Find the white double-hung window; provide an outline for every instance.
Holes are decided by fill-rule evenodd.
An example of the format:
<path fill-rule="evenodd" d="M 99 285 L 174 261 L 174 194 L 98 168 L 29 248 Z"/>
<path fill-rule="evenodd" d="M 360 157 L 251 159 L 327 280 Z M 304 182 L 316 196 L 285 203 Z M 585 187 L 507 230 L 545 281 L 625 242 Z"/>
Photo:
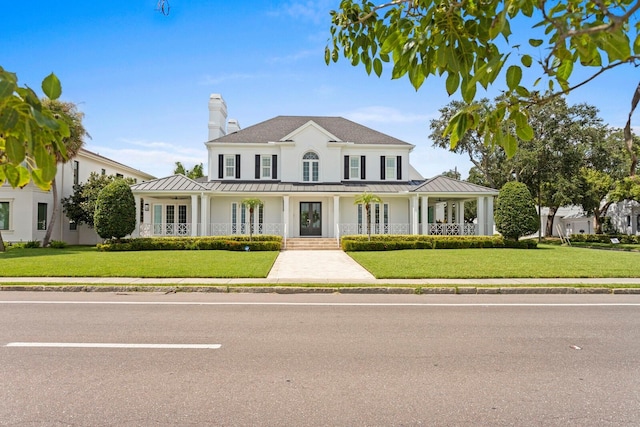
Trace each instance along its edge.
<path fill-rule="evenodd" d="M 349 178 L 352 179 L 359 179 L 361 175 L 360 172 L 360 168 L 361 166 L 360 161 L 360 157 L 358 156 L 350 156 L 349 159 L 349 165 L 350 171 Z"/>
<path fill-rule="evenodd" d="M 385 171 L 386 179 L 395 179 L 396 177 L 396 161 L 397 161 L 396 157 L 391 156 L 387 156 L 385 160 Z"/>
<path fill-rule="evenodd" d="M 234 178 L 236 174 L 235 172 L 236 170 L 236 156 L 234 155 L 225 155 L 224 158 L 224 177 L 227 178 Z"/>
<path fill-rule="evenodd" d="M 10 228 L 10 202 L 6 201 L 0 201 L 0 230 L 9 230 Z"/>
<path fill-rule="evenodd" d="M 264 178 L 271 178 L 272 174 L 272 160 L 271 156 L 261 156 L 261 177 Z"/>

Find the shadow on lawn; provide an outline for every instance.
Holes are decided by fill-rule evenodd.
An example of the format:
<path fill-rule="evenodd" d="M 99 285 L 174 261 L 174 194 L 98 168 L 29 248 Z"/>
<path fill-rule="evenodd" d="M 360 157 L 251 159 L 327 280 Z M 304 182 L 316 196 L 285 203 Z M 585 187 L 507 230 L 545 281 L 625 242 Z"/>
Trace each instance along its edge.
<path fill-rule="evenodd" d="M 43 256 L 62 255 L 67 255 L 90 252 L 96 252 L 97 248 L 94 246 L 76 246 L 72 247 L 58 249 L 48 248 L 9 248 L 4 253 L 0 252 L 0 259 L 34 258 Z"/>

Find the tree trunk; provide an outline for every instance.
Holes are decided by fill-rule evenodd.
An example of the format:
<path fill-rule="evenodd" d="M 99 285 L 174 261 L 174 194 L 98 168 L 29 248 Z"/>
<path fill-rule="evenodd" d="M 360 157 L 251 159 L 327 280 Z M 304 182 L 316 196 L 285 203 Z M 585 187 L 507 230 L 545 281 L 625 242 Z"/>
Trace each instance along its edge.
<path fill-rule="evenodd" d="M 594 210 L 594 233 L 597 234 L 603 234 L 602 227 L 602 219 L 606 214 L 612 202 L 608 202 L 600 208 Z"/>
<path fill-rule="evenodd" d="M 602 227 L 601 218 L 599 213 L 599 209 L 594 210 L 594 233 L 597 234 L 603 234 L 602 231 Z"/>
<path fill-rule="evenodd" d="M 554 219 L 558 209 L 557 207 L 549 207 L 549 211 L 547 217 L 547 221 L 545 229 L 545 237 L 554 235 L 553 234 L 553 227 Z"/>
<path fill-rule="evenodd" d="M 52 211 L 50 219 L 48 223 L 45 235 L 42 243 L 42 247 L 46 247 L 50 245 L 51 235 L 55 224 L 55 220 L 57 216 L 59 208 L 59 202 L 58 197 L 57 184 L 55 178 L 54 178 L 51 185 L 52 185 L 53 200 Z"/>
<path fill-rule="evenodd" d="M 367 227 L 368 241 L 372 240 L 371 239 L 371 223 L 370 219 L 371 215 L 370 210 L 370 206 L 368 203 L 366 206 L 365 204 L 366 210 L 367 223 Z"/>

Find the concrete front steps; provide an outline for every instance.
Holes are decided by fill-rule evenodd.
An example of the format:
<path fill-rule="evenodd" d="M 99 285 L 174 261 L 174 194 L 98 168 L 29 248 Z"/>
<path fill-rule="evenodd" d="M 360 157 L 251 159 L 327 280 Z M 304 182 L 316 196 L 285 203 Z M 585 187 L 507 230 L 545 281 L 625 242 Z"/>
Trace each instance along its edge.
<path fill-rule="evenodd" d="M 285 250 L 339 250 L 341 246 L 339 246 L 336 238 L 288 238 L 286 241 L 286 245 Z"/>

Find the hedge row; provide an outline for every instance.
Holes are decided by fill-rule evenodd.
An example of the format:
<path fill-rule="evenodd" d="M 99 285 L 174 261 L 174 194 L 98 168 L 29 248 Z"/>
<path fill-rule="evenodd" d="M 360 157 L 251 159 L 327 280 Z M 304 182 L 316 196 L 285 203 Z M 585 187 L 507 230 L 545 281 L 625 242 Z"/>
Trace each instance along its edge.
<path fill-rule="evenodd" d="M 96 245 L 100 251 L 131 251 L 154 250 L 220 250 L 243 251 L 247 250 L 252 251 L 280 251 L 282 244 L 282 237 L 274 235 L 256 235 L 251 242 L 248 236 L 219 236 L 197 237 L 163 237 L 141 238 L 122 239 L 119 241 L 112 240 L 105 243 Z"/>
<path fill-rule="evenodd" d="M 574 242 L 597 243 L 611 243 L 611 239 L 616 238 L 618 239 L 619 243 L 626 244 L 640 244 L 640 236 L 634 235 L 628 235 L 624 234 L 620 235 L 598 234 L 572 234 L 569 239 Z"/>
<path fill-rule="evenodd" d="M 506 240 L 501 236 L 449 236 L 427 235 L 379 235 L 371 236 L 371 241 L 369 241 L 367 236 L 359 235 L 342 236 L 341 242 L 343 250 L 348 251 L 379 251 L 409 249 L 456 249 L 479 248 L 519 248 L 523 249 L 536 248 L 538 243 L 534 240 L 526 240 L 518 241 Z"/>

